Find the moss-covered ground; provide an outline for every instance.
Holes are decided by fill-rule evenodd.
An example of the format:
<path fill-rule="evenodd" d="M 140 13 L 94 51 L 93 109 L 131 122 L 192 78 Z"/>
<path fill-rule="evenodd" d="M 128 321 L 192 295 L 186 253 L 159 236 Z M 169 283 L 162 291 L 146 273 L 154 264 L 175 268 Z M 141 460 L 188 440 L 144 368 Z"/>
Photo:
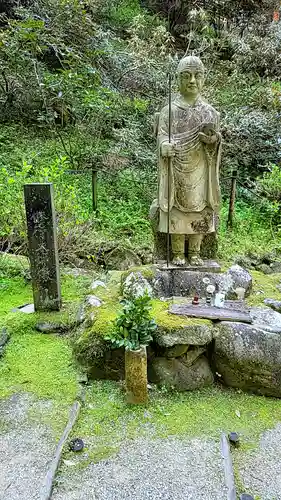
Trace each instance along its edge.
<path fill-rule="evenodd" d="M 79 420 L 73 431 L 73 435 L 83 438 L 86 444 L 86 450 L 76 460 L 76 466 L 81 467 L 115 454 L 125 439 L 133 439 L 140 435 L 149 437 L 188 436 L 208 436 L 219 440 L 221 432 L 238 431 L 241 435 L 242 446 L 235 454 L 234 459 L 236 471 L 245 452 L 256 447 L 260 436 L 265 430 L 273 428 L 281 419 L 281 404 L 279 400 L 247 394 L 218 386 L 190 393 L 169 392 L 151 387 L 149 404 L 144 407 L 129 407 L 125 402 L 122 384 L 108 381 L 94 382 L 87 387 L 85 403 L 81 411 Z M 25 315 L 19 312 L 10 312 L 13 308 L 32 301 L 32 292 L 30 284 L 26 284 L 22 276 L 0 277 L 0 326 L 5 326 L 11 335 L 11 339 L 7 347 L 5 355 L 0 361 L 0 399 L 21 392 L 33 393 L 37 399 L 52 400 L 53 404 L 51 412 L 30 414 L 30 418 L 49 422 L 58 438 L 66 423 L 69 407 L 76 398 L 79 391 L 77 366 L 73 362 L 71 346 L 66 336 L 37 334 L 34 327 L 38 320 L 65 321 L 73 314 L 82 297 L 89 289 L 90 277 L 62 275 L 62 293 L 65 305 L 61 313 Z M 273 275 L 267 276 L 254 272 L 254 291 L 248 303 L 258 305 L 262 304 L 265 297 L 279 298 L 279 293 L 275 286 L 280 282 L 281 275 Z M 112 293 L 113 316 L 116 312 L 119 276 L 115 275 L 115 288 Z M 153 309 L 159 319 L 164 312 L 165 305 L 160 307 L 157 302 Z M 96 293 L 105 300 L 109 290 L 100 288 Z M 64 458 L 69 459 L 71 454 L 66 450 Z M 105 316 L 105 309 L 101 309 L 101 316 Z M 108 323 L 110 319 L 107 315 L 104 319 Z"/>
<path fill-rule="evenodd" d="M 279 273 L 267 275 L 257 271 L 250 271 L 253 278 L 253 289 L 251 294 L 247 301 L 249 305 L 254 306 L 260 306 L 264 305 L 264 299 L 269 298 L 279 300 L 281 300 L 281 292 L 277 289 L 277 285 L 281 285 L 281 274 Z"/>

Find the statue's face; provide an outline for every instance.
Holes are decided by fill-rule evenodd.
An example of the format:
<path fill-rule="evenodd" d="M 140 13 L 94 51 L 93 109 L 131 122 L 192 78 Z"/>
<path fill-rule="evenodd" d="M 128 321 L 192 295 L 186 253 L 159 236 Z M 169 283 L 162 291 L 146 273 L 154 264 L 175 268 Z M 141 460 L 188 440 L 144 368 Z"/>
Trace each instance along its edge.
<path fill-rule="evenodd" d="M 193 96 L 197 96 L 201 92 L 204 82 L 204 75 L 203 71 L 200 67 L 194 66 L 189 66 L 189 67 L 180 72 L 178 76 L 178 80 L 180 93 L 184 96 L 192 95 Z"/>

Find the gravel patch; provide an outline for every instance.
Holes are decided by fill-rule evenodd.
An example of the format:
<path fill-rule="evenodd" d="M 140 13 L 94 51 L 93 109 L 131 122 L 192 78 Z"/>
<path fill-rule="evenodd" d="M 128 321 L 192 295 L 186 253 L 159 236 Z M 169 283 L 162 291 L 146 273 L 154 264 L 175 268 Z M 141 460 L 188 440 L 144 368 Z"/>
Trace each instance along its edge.
<path fill-rule="evenodd" d="M 51 402 L 36 401 L 34 397 L 30 395 L 23 394 L 16 395 L 4 400 L 0 400 L 0 423 L 1 427 L 0 440 L 0 500 L 40 500 L 40 491 L 48 466 L 48 464 L 54 452 L 56 446 L 56 442 L 52 432 L 47 426 L 31 421 L 28 417 L 29 410 L 33 409 L 52 408 Z"/>
<path fill-rule="evenodd" d="M 227 495 L 224 485 L 223 461 L 221 457 L 219 444 L 211 440 L 170 438 L 153 440 L 141 439 L 124 443 L 119 452 L 115 457 L 90 465 L 85 469 L 79 470 L 63 465 L 57 478 L 57 486 L 53 494 L 53 500 L 84 500 L 88 499 L 109 500 L 186 500 L 190 499 L 203 500 L 223 500 Z"/>
<path fill-rule="evenodd" d="M 243 466 L 240 467 L 240 476 L 246 490 L 257 496 L 263 500 L 281 500 L 281 477 L 280 473 L 281 453 L 280 443 L 281 437 L 281 424 L 278 424 L 273 430 L 267 431 L 262 435 L 258 449 L 246 455 L 243 461 Z"/>

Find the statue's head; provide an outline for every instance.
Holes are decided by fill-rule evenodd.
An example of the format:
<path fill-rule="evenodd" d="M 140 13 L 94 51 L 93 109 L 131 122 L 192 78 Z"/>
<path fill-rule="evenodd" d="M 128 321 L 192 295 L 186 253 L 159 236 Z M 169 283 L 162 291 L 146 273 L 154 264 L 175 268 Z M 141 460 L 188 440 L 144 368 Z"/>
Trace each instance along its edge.
<path fill-rule="evenodd" d="M 204 81 L 204 66 L 202 62 L 198 57 L 194 56 L 186 56 L 180 60 L 177 70 L 177 74 L 180 93 L 184 96 L 193 96 L 195 97 L 200 94 L 203 87 Z"/>

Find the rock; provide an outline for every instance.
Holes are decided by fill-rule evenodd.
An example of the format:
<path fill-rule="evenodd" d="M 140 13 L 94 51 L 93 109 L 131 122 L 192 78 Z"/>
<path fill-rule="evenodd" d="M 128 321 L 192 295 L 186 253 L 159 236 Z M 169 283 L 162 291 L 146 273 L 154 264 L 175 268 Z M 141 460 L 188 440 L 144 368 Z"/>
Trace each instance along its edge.
<path fill-rule="evenodd" d="M 94 280 L 91 285 L 91 289 L 93 290 L 99 287 L 107 288 L 106 287 L 106 286 L 104 282 L 100 280 Z"/>
<path fill-rule="evenodd" d="M 182 356 L 181 360 L 186 367 L 189 367 L 194 364 L 199 357 L 206 351 L 206 348 L 204 347 L 197 347 L 196 345 L 193 349 L 189 350 L 186 354 Z"/>
<path fill-rule="evenodd" d="M 88 371 L 87 371 L 89 378 L 101 380 L 106 379 L 119 381 L 120 380 L 124 380 L 125 376 L 125 353 L 123 347 L 118 349 L 109 349 L 104 352 L 103 356 L 92 356 L 91 361 L 88 366 Z M 87 356 L 89 358 L 91 354 L 87 353 L 84 357 L 83 362 L 86 366 Z M 102 344 L 99 348 L 103 349 Z M 97 343 L 94 347 L 97 349 Z"/>
<path fill-rule="evenodd" d="M 281 301 L 279 301 L 272 299 L 265 299 L 264 302 L 264 304 L 276 311 L 280 313 L 281 311 Z"/>
<path fill-rule="evenodd" d="M 35 329 L 40 332 L 45 334 L 49 334 L 56 333 L 62 331 L 68 330 L 69 327 L 66 325 L 53 323 L 45 322 L 40 322 L 42 323 L 38 323 L 35 325 Z"/>
<path fill-rule="evenodd" d="M 20 312 L 28 314 L 31 314 L 35 312 L 34 305 L 35 304 L 26 304 L 22 306 L 20 306 L 18 307 L 13 309 L 12 312 Z"/>
<path fill-rule="evenodd" d="M 235 289 L 241 287 L 245 289 L 245 294 L 247 297 L 250 293 L 252 288 L 252 278 L 249 272 L 245 269 L 237 265 L 234 265 L 225 273 L 191 271 L 187 269 L 180 269 L 160 270 L 156 271 L 156 275 L 153 287 L 155 294 L 159 297 L 184 296 L 189 296 L 194 295 L 196 291 L 201 296 L 206 296 L 206 284 L 203 282 L 206 277 L 211 284 L 226 292 L 226 300 L 236 299 Z"/>
<path fill-rule="evenodd" d="M 148 372 L 148 377 L 150 382 L 163 385 L 169 388 L 173 388 L 179 391 L 193 390 L 213 384 L 214 379 L 210 367 L 206 358 L 203 356 L 198 359 L 195 362 L 192 366 L 187 366 L 182 362 L 181 358 L 174 358 L 170 359 L 162 358 L 155 358 L 149 367 Z"/>
<path fill-rule="evenodd" d="M 229 282 L 229 286 L 227 289 L 227 299 L 236 299 L 235 289 L 240 288 L 245 288 L 245 295 L 248 296 L 252 289 L 252 276 L 247 270 L 240 266 L 236 264 L 231 267 L 227 272 L 225 278 L 227 285 Z"/>
<path fill-rule="evenodd" d="M 243 256 L 237 256 L 236 260 L 235 258 L 235 263 L 243 268 L 248 270 L 254 267 L 255 267 L 253 262 L 249 257 L 245 256 L 241 255 Z"/>
<path fill-rule="evenodd" d="M 274 262 L 276 258 L 276 254 L 273 252 L 269 252 L 262 254 L 259 258 L 259 262 L 265 264 L 270 265 Z"/>
<path fill-rule="evenodd" d="M 102 305 L 102 301 L 97 297 L 93 295 L 88 295 L 85 300 L 86 300 L 86 305 L 93 307 L 100 307 Z"/>
<path fill-rule="evenodd" d="M 117 247 L 110 252 L 105 256 L 105 265 L 108 270 L 126 270 L 132 267 L 140 266 L 142 263 L 140 257 L 136 253 L 131 250 Z"/>
<path fill-rule="evenodd" d="M 249 325 L 238 323 L 224 322 L 217 326 L 214 347 L 214 361 L 215 369 L 221 376 L 221 380 L 228 386 L 242 389 L 269 396 L 281 397 L 281 338 L 280 333 L 276 333 L 259 328 L 255 325 Z M 268 311 L 277 315 L 274 311 Z"/>
<path fill-rule="evenodd" d="M 86 320 L 86 313 L 84 304 L 81 304 L 79 307 L 76 317 L 76 321 L 78 325 L 82 323 Z"/>
<path fill-rule="evenodd" d="M 143 276 L 141 272 L 132 272 L 127 276 L 122 285 L 122 289 L 124 298 L 130 299 L 143 296 L 143 295 L 147 294 L 152 298 L 153 292 L 152 287 L 149 283 L 147 279 Z"/>
<path fill-rule="evenodd" d="M 6 328 L 2 328 L 1 332 L 0 333 L 0 348 L 1 348 L 6 345 L 9 339 L 9 335 Z"/>
<path fill-rule="evenodd" d="M 175 346 L 165 349 L 164 355 L 168 358 L 177 358 L 183 356 L 188 350 L 190 345 L 180 344 L 175 345 Z"/>
<path fill-rule="evenodd" d="M 272 273 L 281 273 L 281 262 L 279 261 L 275 261 L 270 264 L 270 268 Z"/>
<path fill-rule="evenodd" d="M 259 307 L 255 307 L 250 309 L 250 315 L 253 321 L 253 325 L 256 327 L 269 332 L 277 333 L 281 333 L 281 314 L 268 308 Z"/>
<path fill-rule="evenodd" d="M 183 327 L 178 326 L 168 327 L 162 326 L 158 326 L 156 330 L 153 335 L 155 342 L 160 346 L 168 348 L 174 346 L 178 344 L 195 345 L 200 346 L 209 344 L 213 338 L 213 330 L 212 323 L 207 320 L 190 320 L 190 324 L 182 326 Z"/>
<path fill-rule="evenodd" d="M 88 384 L 88 377 L 86 373 L 82 372 L 78 374 L 77 379 L 78 383 L 82 384 L 83 385 L 84 385 Z"/>
<path fill-rule="evenodd" d="M 256 270 L 261 272 L 267 275 L 272 273 L 273 272 L 270 266 L 266 264 L 261 264 L 256 267 Z"/>
<path fill-rule="evenodd" d="M 7 328 L 2 328 L 1 332 L 0 333 L 0 358 L 4 354 L 6 346 L 9 340 L 9 336 L 10 337 L 6 329 Z"/>

